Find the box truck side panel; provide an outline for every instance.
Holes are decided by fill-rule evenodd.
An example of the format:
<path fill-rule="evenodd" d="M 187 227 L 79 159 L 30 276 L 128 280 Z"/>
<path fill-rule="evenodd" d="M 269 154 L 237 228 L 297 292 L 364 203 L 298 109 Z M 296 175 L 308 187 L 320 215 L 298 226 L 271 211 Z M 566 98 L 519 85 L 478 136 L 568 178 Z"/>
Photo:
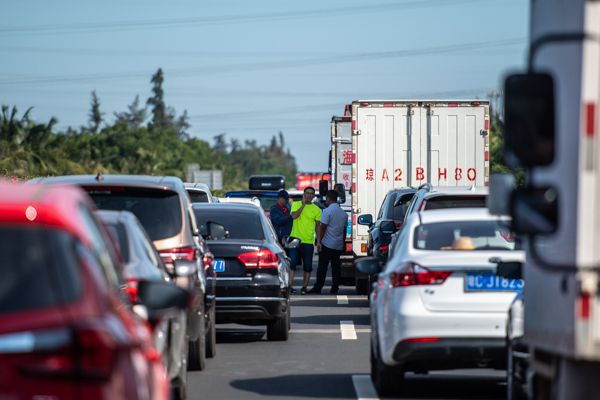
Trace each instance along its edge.
<path fill-rule="evenodd" d="M 422 123 L 427 129 L 429 141 L 428 145 L 430 157 L 430 162 L 424 166 L 431 183 L 437 186 L 485 186 L 485 151 L 487 134 L 484 130 L 485 118 L 485 107 L 436 107 L 422 112 Z"/>

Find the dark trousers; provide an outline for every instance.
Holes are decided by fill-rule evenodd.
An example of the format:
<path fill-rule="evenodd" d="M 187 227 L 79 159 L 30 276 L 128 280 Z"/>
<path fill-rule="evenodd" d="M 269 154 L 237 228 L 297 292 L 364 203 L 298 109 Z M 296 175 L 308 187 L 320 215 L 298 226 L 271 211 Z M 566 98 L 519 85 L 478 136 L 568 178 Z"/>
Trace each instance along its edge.
<path fill-rule="evenodd" d="M 323 245 L 322 244 L 322 249 L 319 255 L 317 274 L 317 279 L 314 287 L 320 290 L 324 286 L 329 263 L 331 263 L 332 271 L 332 289 L 338 289 L 339 287 L 341 275 L 341 263 L 340 258 L 342 251 L 329 248 Z"/>

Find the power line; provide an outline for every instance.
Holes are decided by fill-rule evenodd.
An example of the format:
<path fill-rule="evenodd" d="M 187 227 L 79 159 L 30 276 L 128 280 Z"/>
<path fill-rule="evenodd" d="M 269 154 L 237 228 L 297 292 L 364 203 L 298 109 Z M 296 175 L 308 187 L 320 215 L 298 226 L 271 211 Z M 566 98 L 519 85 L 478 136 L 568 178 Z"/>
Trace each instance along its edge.
<path fill-rule="evenodd" d="M 500 40 L 479 42 L 412 49 L 359 53 L 353 55 L 312 58 L 294 60 L 248 63 L 175 69 L 169 72 L 170 76 L 183 77 L 201 74 L 214 74 L 232 72 L 244 72 L 290 68 L 364 61 L 369 61 L 378 59 L 401 58 L 405 57 L 444 54 L 460 51 L 467 51 L 487 48 L 509 46 L 525 43 L 525 38 L 511 38 Z M 16 85 L 33 84 L 79 82 L 131 78 L 148 77 L 151 72 L 133 72 L 101 74 L 103 73 L 61 76 L 51 76 L 27 79 L 20 79 L 0 81 L 0 85 Z"/>
<path fill-rule="evenodd" d="M 257 14 L 245 14 L 225 16 L 179 18 L 156 20 L 119 21 L 66 24 L 54 24 L 31 26 L 12 26 L 0 28 L 0 35 L 25 35 L 86 33 L 108 31 L 124 31 L 154 29 L 194 26 L 201 26 L 271 21 L 304 18 L 315 18 L 347 15 L 351 14 L 377 12 L 399 9 L 404 10 L 445 6 L 453 6 L 460 4 L 487 1 L 492 0 L 423 0 L 419 1 L 413 0 L 400 3 L 392 3 L 374 4 L 366 6 L 359 6 L 300 11 Z"/>

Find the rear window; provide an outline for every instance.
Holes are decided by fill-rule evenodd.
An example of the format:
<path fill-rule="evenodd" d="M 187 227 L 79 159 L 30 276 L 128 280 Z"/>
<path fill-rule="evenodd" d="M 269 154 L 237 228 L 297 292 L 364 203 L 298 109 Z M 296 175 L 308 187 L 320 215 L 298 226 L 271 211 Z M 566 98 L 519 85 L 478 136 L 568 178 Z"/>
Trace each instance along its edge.
<path fill-rule="evenodd" d="M 192 203 L 207 203 L 209 202 L 208 195 L 207 193 L 200 191 L 195 190 L 193 191 L 188 191 L 188 194 Z"/>
<path fill-rule="evenodd" d="M 29 227 L 0 226 L 0 246 L 2 277 L 0 281 L 0 314 L 38 309 L 66 304 L 72 302 L 81 296 L 82 284 L 73 239 L 66 233 L 58 230 Z"/>
<path fill-rule="evenodd" d="M 405 216 L 407 210 L 413 197 L 412 193 L 409 195 L 405 195 L 401 197 L 401 204 L 392 207 L 392 214 L 391 218 L 395 220 L 403 220 Z"/>
<path fill-rule="evenodd" d="M 266 212 L 270 211 L 271 207 L 277 203 L 277 195 L 263 195 L 254 193 L 254 194 L 250 193 L 246 194 L 238 193 L 234 193 L 232 194 L 228 194 L 228 197 L 239 198 L 256 198 L 260 200 L 261 205 L 262 209 Z"/>
<path fill-rule="evenodd" d="M 203 235 L 207 234 L 206 223 L 210 221 L 218 223 L 224 226 L 229 233 L 229 239 L 238 239 L 265 240 L 264 232 L 260 218 L 257 212 L 219 209 L 219 207 L 210 210 L 202 209 L 194 209 L 195 214 L 199 227 L 200 233 Z"/>
<path fill-rule="evenodd" d="M 467 195 L 469 196 L 462 195 L 464 196 L 435 196 L 425 200 L 425 210 L 445 209 L 452 208 L 486 208 L 486 196 Z"/>
<path fill-rule="evenodd" d="M 121 255 L 124 262 L 129 262 L 130 260 L 129 247 L 127 237 L 127 233 L 124 226 L 120 223 L 110 224 L 105 223 L 105 224 L 113 237 L 117 242 L 118 247 Z"/>
<path fill-rule="evenodd" d="M 419 225 L 415 230 L 414 241 L 414 248 L 422 250 L 515 250 L 515 240 L 509 229 L 507 221 L 496 221 L 489 220 L 485 221 L 457 221 Z"/>
<path fill-rule="evenodd" d="M 130 211 L 138 218 L 152 240 L 157 240 L 164 239 L 175 236 L 181 231 L 182 225 L 182 213 L 178 193 L 166 190 L 154 190 L 117 188 L 101 189 L 91 187 L 85 188 L 94 201 L 99 209 L 110 210 L 125 210 Z"/>

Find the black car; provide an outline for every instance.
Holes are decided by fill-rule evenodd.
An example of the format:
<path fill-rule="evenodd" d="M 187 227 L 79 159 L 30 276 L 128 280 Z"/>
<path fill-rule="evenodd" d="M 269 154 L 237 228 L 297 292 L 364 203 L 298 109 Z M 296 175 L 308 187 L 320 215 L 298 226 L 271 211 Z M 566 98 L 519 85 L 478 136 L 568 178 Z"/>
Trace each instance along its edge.
<path fill-rule="evenodd" d="M 287 340 L 290 326 L 289 277 L 289 261 L 283 248 L 279 245 L 275 231 L 262 210 L 253 204 L 219 203 L 214 204 L 196 203 L 193 208 L 201 233 L 206 239 L 210 249 L 214 256 L 214 264 L 217 275 L 216 296 L 216 319 L 218 323 L 239 323 L 251 325 L 267 325 L 267 340 Z"/>
<path fill-rule="evenodd" d="M 126 285 L 125 290 L 129 297 L 132 304 L 138 304 L 138 282 L 143 281 L 172 281 L 159 255 L 147 234 L 137 218 L 129 211 L 113 211 L 101 210 L 96 213 L 112 235 L 115 242 L 120 252 L 123 263 L 123 278 Z M 174 383 L 174 390 L 179 391 L 172 397 L 179 398 L 185 398 L 187 382 L 187 337 L 185 329 L 186 319 L 184 310 L 173 314 L 168 320 L 163 321 L 154 328 L 155 345 L 157 350 L 161 353 L 163 361 L 166 367 L 169 380 Z"/>
<path fill-rule="evenodd" d="M 370 256 L 375 256 L 380 258 L 383 263 L 387 260 L 388 250 L 392 235 L 402 226 L 407 208 L 417 189 L 411 188 L 403 188 L 389 191 L 386 195 L 380 208 L 377 220 L 373 223 L 371 214 L 361 215 L 357 223 L 370 226 L 367 247 L 367 254 Z"/>
<path fill-rule="evenodd" d="M 70 185 L 77 185 L 84 189 L 94 201 L 98 209 L 119 211 L 123 210 L 130 211 L 137 217 L 155 246 L 168 271 L 179 286 L 186 288 L 195 295 L 187 316 L 187 332 L 189 343 L 188 370 L 201 370 L 205 368 L 206 357 L 214 355 L 216 351 L 216 335 L 214 323 L 215 280 L 210 279 L 214 273 L 212 266 L 212 256 L 204 240 L 199 234 L 191 203 L 182 181 L 176 177 L 143 176 L 133 175 L 104 175 L 98 174 L 49 177 L 31 179 L 31 183 Z"/>

